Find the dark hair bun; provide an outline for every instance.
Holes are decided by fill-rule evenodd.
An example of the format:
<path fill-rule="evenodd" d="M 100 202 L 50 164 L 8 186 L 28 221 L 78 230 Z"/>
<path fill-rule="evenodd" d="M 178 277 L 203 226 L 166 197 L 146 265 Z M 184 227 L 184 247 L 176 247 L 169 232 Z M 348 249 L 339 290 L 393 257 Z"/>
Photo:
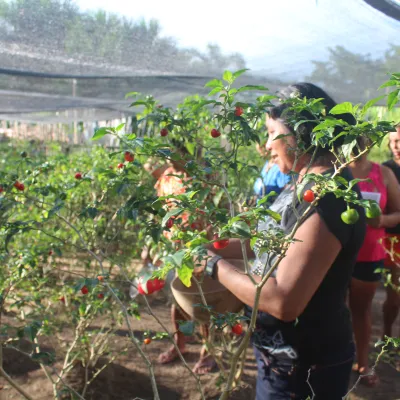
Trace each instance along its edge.
<path fill-rule="evenodd" d="M 281 119 L 290 130 L 296 134 L 297 141 L 300 141 L 299 145 L 302 145 L 306 148 L 311 148 L 314 134 L 313 131 L 318 122 L 312 114 L 306 111 L 301 111 L 300 116 L 301 118 L 308 121 L 300 125 L 295 133 L 294 131 L 294 127 L 287 112 L 290 106 L 289 104 L 284 103 L 274 107 L 270 110 L 270 117 L 274 119 Z M 280 91 L 278 95 L 282 100 L 286 100 L 295 97 L 311 99 L 322 99 L 322 102 L 325 107 L 326 114 L 328 115 L 330 110 L 337 104 L 323 89 L 311 83 L 301 82 L 289 86 Z M 345 121 L 349 124 L 354 125 L 356 121 L 352 114 L 347 113 L 345 114 L 331 115 L 336 119 Z M 327 147 L 317 149 L 317 156 L 325 154 L 329 152 L 329 148 Z M 336 148 L 343 145 L 344 135 L 334 142 L 334 147 Z M 333 136 L 337 136 L 343 130 L 338 124 L 334 131 Z"/>

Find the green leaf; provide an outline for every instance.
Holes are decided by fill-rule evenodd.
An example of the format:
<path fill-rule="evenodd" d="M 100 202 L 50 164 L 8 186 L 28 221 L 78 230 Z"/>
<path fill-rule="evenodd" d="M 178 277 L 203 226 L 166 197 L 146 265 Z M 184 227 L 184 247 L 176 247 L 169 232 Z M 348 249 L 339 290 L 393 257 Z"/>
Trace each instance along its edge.
<path fill-rule="evenodd" d="M 384 95 L 377 97 L 368 101 L 363 107 L 362 110 L 362 114 L 365 114 L 366 111 L 378 102 L 386 96 Z"/>
<path fill-rule="evenodd" d="M 398 89 L 390 93 L 389 94 L 387 100 L 387 106 L 390 111 L 395 105 L 396 105 L 399 100 L 399 97 L 400 89 Z"/>
<path fill-rule="evenodd" d="M 259 200 L 257 203 L 258 206 L 263 204 L 267 202 L 272 197 L 277 196 L 277 193 L 273 191 L 269 193 Z"/>
<path fill-rule="evenodd" d="M 184 258 L 186 254 L 186 250 L 181 250 L 172 255 L 172 259 L 173 259 L 175 266 L 180 267 L 182 266 L 182 263 Z"/>
<path fill-rule="evenodd" d="M 353 114 L 353 107 L 352 103 L 348 102 L 345 102 L 341 103 L 332 108 L 329 113 L 333 115 L 349 113 Z"/>
<path fill-rule="evenodd" d="M 111 133 L 108 128 L 100 128 L 96 130 L 91 140 L 98 140 L 103 137 L 107 134 Z"/>
<path fill-rule="evenodd" d="M 223 75 L 223 79 L 229 83 L 232 83 L 233 81 L 233 75 L 231 71 L 227 70 L 225 71 L 224 71 Z"/>
<path fill-rule="evenodd" d="M 212 96 L 218 93 L 223 90 L 223 87 L 215 87 L 217 88 L 213 88 L 208 94 L 208 96 Z"/>
<path fill-rule="evenodd" d="M 390 80 L 386 82 L 379 87 L 379 89 L 380 89 L 392 86 L 396 86 L 400 84 L 400 82 L 396 80 Z"/>
<path fill-rule="evenodd" d="M 196 148 L 196 143 L 194 142 L 187 142 L 186 145 L 186 147 L 190 154 L 191 155 L 193 156 Z"/>
<path fill-rule="evenodd" d="M 250 238 L 251 236 L 250 228 L 249 227 L 247 223 L 243 221 L 235 221 L 230 228 L 230 232 L 234 234 L 236 236 L 247 238 Z"/>
<path fill-rule="evenodd" d="M 49 365 L 53 363 L 54 361 L 54 355 L 48 352 L 41 352 L 37 353 L 33 353 L 31 356 L 31 359 L 41 364 Z"/>
<path fill-rule="evenodd" d="M 192 336 L 194 333 L 195 326 L 195 322 L 193 321 L 179 321 L 179 326 L 178 330 L 186 336 Z"/>
<path fill-rule="evenodd" d="M 238 93 L 246 91 L 258 90 L 259 91 L 268 91 L 269 89 L 261 85 L 246 85 L 242 87 L 241 86 L 238 90 Z M 267 100 L 275 98 L 275 96 L 271 96 L 273 95 L 267 97 L 266 99 L 264 95 L 262 99 L 264 102 L 267 98 Z"/>
<path fill-rule="evenodd" d="M 221 199 L 224 194 L 225 193 L 223 189 L 222 189 L 214 196 L 213 197 L 213 202 L 216 207 L 218 207 L 219 203 L 220 203 Z"/>
<path fill-rule="evenodd" d="M 131 91 L 133 92 L 129 92 L 125 95 L 125 99 L 129 98 L 130 97 L 134 97 L 140 94 L 139 92 Z"/>
<path fill-rule="evenodd" d="M 33 321 L 32 323 L 24 328 L 24 334 L 33 342 L 36 337 L 38 332 L 40 329 L 42 325 L 41 322 L 37 321 Z"/>
<path fill-rule="evenodd" d="M 244 68 L 246 69 L 242 69 L 237 71 L 233 73 L 233 78 L 234 80 L 240 76 L 244 73 L 250 69 Z"/>
<path fill-rule="evenodd" d="M 347 160 L 351 155 L 353 150 L 353 149 L 356 145 L 356 140 L 354 140 L 347 144 L 344 144 L 342 147 L 342 149 L 343 153 Z"/>
<path fill-rule="evenodd" d="M 180 214 L 183 210 L 182 208 L 175 208 L 167 213 L 164 217 L 161 224 L 163 226 L 165 226 L 166 222 L 173 216 Z"/>
<path fill-rule="evenodd" d="M 191 278 L 193 273 L 193 269 L 189 267 L 185 264 L 183 264 L 178 270 L 178 276 L 179 278 L 186 287 L 190 287 L 191 285 Z"/>
<path fill-rule="evenodd" d="M 219 87 L 223 88 L 223 83 L 222 81 L 217 79 L 214 79 L 210 81 L 205 84 L 205 87 L 209 87 L 214 88 Z"/>
<path fill-rule="evenodd" d="M 268 215 L 272 217 L 276 222 L 280 222 L 281 220 L 281 215 L 279 213 L 275 212 L 270 209 L 266 209 L 265 211 L 266 211 Z"/>
<path fill-rule="evenodd" d="M 86 210 L 86 211 L 90 218 L 94 219 L 97 215 L 98 215 L 99 211 L 97 208 L 89 207 Z"/>
<path fill-rule="evenodd" d="M 125 123 L 122 123 L 118 125 L 115 129 L 116 132 L 120 131 L 121 130 L 122 130 L 125 125 Z"/>

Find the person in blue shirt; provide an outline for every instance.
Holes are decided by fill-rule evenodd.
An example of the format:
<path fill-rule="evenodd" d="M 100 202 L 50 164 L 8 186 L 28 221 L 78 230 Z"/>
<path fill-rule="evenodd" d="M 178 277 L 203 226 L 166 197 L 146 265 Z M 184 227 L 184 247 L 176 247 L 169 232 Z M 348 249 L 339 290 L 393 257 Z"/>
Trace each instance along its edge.
<path fill-rule="evenodd" d="M 281 192 L 286 185 L 290 182 L 291 178 L 290 176 L 281 172 L 277 164 L 274 163 L 272 159 L 267 160 L 260 173 L 260 177 L 256 179 L 253 188 L 254 192 L 258 199 L 262 198 L 269 193 L 273 191 L 277 193 L 277 196 Z M 256 149 L 263 155 L 262 151 L 264 146 L 260 147 Z"/>

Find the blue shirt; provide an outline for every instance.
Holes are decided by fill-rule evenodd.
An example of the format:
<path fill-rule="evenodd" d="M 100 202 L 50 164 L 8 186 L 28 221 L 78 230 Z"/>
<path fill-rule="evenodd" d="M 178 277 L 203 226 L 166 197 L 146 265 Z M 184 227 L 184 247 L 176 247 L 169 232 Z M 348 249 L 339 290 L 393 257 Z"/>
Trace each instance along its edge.
<path fill-rule="evenodd" d="M 281 172 L 277 164 L 274 164 L 269 170 L 268 167 L 269 161 L 267 161 L 264 166 L 261 172 L 261 177 L 257 178 L 254 185 L 253 189 L 256 195 L 260 198 L 273 191 L 279 194 L 283 189 L 290 181 L 290 176 L 285 174 Z"/>

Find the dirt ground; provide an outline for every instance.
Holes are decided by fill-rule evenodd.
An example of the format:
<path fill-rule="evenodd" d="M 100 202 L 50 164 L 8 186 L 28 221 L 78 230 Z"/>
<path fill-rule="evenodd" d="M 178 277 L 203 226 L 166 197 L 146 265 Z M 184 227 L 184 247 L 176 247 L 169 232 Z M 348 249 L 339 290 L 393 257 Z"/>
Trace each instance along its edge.
<path fill-rule="evenodd" d="M 126 354 L 121 356 L 101 373 L 92 386 L 85 398 L 93 400 L 118 400 L 153 399 L 148 372 L 139 355 L 133 350 L 129 350 Z M 42 400 L 53 399 L 51 386 L 38 365 L 26 357 L 10 349 L 5 349 L 4 356 L 4 369 L 36 400 Z M 156 363 L 155 370 L 161 400 L 196 400 L 201 398 L 196 389 L 196 382 L 181 362 L 177 361 L 169 365 L 161 366 Z M 377 388 L 371 389 L 359 385 L 350 396 L 350 400 L 400 400 L 400 372 L 385 362 L 381 362 L 377 369 L 381 382 Z M 247 353 L 246 365 L 243 378 L 243 385 L 238 392 L 231 396 L 231 399 L 242 400 L 249 400 L 254 398 L 255 394 L 254 387 L 256 371 L 255 364 L 250 347 Z M 384 292 L 382 288 L 377 294 L 374 302 L 373 317 L 373 342 L 377 341 L 380 334 L 381 324 L 381 307 L 384 297 Z M 207 399 L 218 399 L 217 383 L 218 373 L 213 373 L 201 379 Z M 135 335 L 141 336 L 145 329 L 160 330 L 155 320 L 148 315 L 142 315 L 142 320 L 134 322 Z M 169 326 L 169 310 L 164 298 L 155 298 L 152 305 L 155 312 L 164 323 Z M 0 377 L 0 400 L 15 400 L 23 398 Z M 153 342 L 144 349 L 153 361 L 170 344 L 164 340 Z M 200 348 L 200 342 L 188 345 L 185 358 L 191 368 L 197 360 Z M 123 349 L 128 342 L 128 330 L 120 329 L 114 344 L 116 349 Z M 77 384 L 82 375 L 78 373 L 71 379 L 70 383 Z M 42 344 L 54 350 L 54 343 L 50 341 Z M 400 321 L 396 321 L 396 333 L 400 331 Z M 376 351 L 371 344 L 371 353 Z M 353 375 L 353 382 L 357 379 Z"/>

